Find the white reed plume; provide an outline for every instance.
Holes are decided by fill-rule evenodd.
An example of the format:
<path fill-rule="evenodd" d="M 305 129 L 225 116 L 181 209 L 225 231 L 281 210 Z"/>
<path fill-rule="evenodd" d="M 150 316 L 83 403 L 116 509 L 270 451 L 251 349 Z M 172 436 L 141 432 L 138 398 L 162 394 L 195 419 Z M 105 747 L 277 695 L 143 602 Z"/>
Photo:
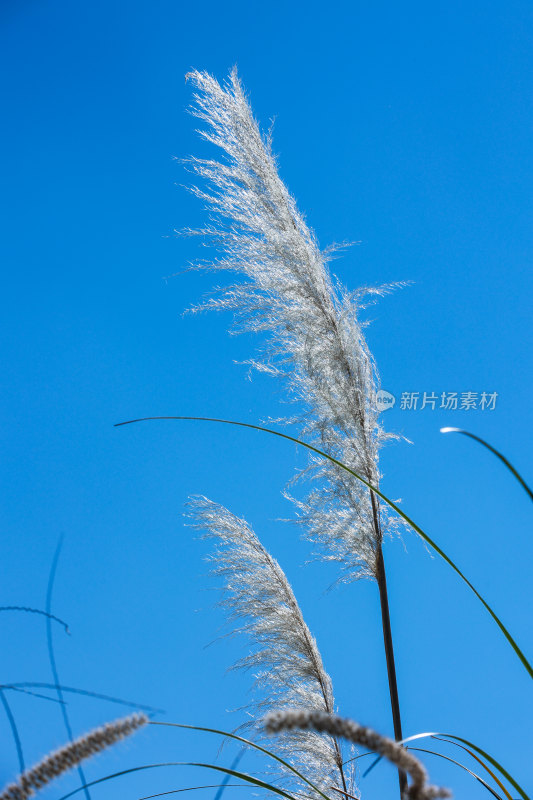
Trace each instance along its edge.
<path fill-rule="evenodd" d="M 248 706 L 254 717 L 271 709 L 283 706 L 310 708 L 330 713 L 335 710 L 331 680 L 325 669 L 315 640 L 306 624 L 287 578 L 278 563 L 267 551 L 247 523 L 219 505 L 202 496 L 195 496 L 188 501 L 190 524 L 204 533 L 202 537 L 216 541 L 214 550 L 208 559 L 213 565 L 212 574 L 222 579 L 223 596 L 220 604 L 227 612 L 229 622 L 233 624 L 235 633 L 245 633 L 250 639 L 252 650 L 234 666 L 256 670 L 254 689 L 265 697 Z M 298 738 L 284 737 L 279 741 L 279 751 L 289 756 L 292 763 L 297 762 L 306 776 L 317 785 L 334 782 L 345 791 L 352 785 L 351 772 L 347 779 L 342 765 L 343 759 L 339 745 L 334 737 L 325 737 L 313 731 L 299 733 Z"/>
<path fill-rule="evenodd" d="M 278 174 L 269 138 L 261 134 L 234 69 L 224 87 L 205 72 L 194 71 L 188 76 L 198 89 L 192 113 L 209 124 L 200 134 L 225 152 L 224 161 L 190 158 L 193 171 L 211 184 L 212 192 L 197 188 L 191 190 L 213 210 L 210 224 L 200 231 L 187 231 L 208 236 L 222 251 L 222 256 L 212 262 L 196 264 L 197 268 L 235 271 L 249 280 L 231 285 L 192 310 L 227 309 L 234 311 L 238 330 L 270 331 L 271 337 L 258 359 L 247 363 L 260 370 L 286 378 L 291 398 L 305 409 L 300 418 L 300 434 L 359 473 L 375 486 L 379 483 L 378 452 L 383 442 L 392 436 L 384 432 L 379 422 L 376 401 L 378 376 L 363 334 L 359 313 L 369 295 L 380 295 L 392 288 L 361 289 L 351 294 L 331 278 L 327 266 L 329 251 L 320 251 L 314 232 L 309 229 Z M 368 489 L 330 462 L 314 458 L 303 473 L 318 480 L 306 501 L 297 503 L 300 519 L 327 559 L 339 562 L 343 581 L 363 576 L 378 577 L 377 553 L 381 540 L 376 497 L 373 505 Z"/>
<path fill-rule="evenodd" d="M 359 744 L 383 756 L 411 776 L 412 781 L 404 795 L 411 800 L 430 800 L 451 797 L 449 789 L 429 785 L 427 771 L 420 761 L 405 748 L 392 740 L 377 733 L 371 729 L 360 725 L 352 720 L 318 711 L 292 709 L 269 714 L 264 721 L 266 731 L 272 734 L 295 729 L 304 730 L 315 730 L 344 738 L 354 743 Z"/>
<path fill-rule="evenodd" d="M 300 404 L 300 435 L 377 487 L 380 479 L 378 456 L 381 445 L 394 436 L 385 432 L 380 424 L 377 403 L 379 378 L 365 339 L 359 313 L 369 298 L 389 291 L 392 286 L 349 292 L 329 276 L 328 265 L 329 251 L 320 251 L 315 234 L 309 229 L 278 174 L 269 136 L 262 136 L 234 69 L 224 87 L 206 72 L 192 72 L 189 77 L 198 90 L 192 112 L 209 126 L 200 134 L 225 153 L 223 160 L 190 159 L 193 171 L 211 185 L 211 190 L 193 189 L 212 211 L 211 222 L 203 231 L 222 251 L 222 256 L 209 263 L 200 263 L 196 267 L 237 272 L 248 279 L 223 289 L 194 310 L 229 309 L 234 312 L 238 329 L 271 332 L 267 344 L 257 360 L 248 363 L 258 369 L 285 378 L 291 398 Z M 314 488 L 304 502 L 297 501 L 299 517 L 312 541 L 318 544 L 323 557 L 340 565 L 340 580 L 351 581 L 361 577 L 374 578 L 378 583 L 395 738 L 403 739 L 390 623 L 382 545 L 383 533 L 390 533 L 398 523 L 380 508 L 378 496 L 331 461 L 311 457 L 309 466 L 298 475 L 314 478 Z M 399 770 L 400 794 L 405 790 L 406 775 Z"/>
<path fill-rule="evenodd" d="M 0 800 L 26 800 L 53 780 L 90 757 L 95 755 L 119 741 L 129 736 L 148 723 L 148 719 L 143 713 L 137 713 L 104 725 L 80 737 L 74 741 L 51 753 L 30 769 L 24 771 L 19 777 L 17 781 L 5 787 L 0 796 Z"/>

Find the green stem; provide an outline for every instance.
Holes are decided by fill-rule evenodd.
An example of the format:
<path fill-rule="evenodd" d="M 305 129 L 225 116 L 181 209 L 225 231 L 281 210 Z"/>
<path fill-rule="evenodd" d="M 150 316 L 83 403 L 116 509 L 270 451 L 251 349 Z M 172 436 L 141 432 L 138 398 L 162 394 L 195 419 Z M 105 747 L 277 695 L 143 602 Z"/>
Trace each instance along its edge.
<path fill-rule="evenodd" d="M 394 733 L 397 742 L 403 739 L 399 700 L 390 617 L 385 566 L 382 549 L 382 538 L 377 501 L 373 491 L 370 491 L 374 526 L 377 544 L 376 561 L 376 578 L 379 590 L 381 610 L 383 635 L 385 651 Z M 399 768 L 398 772 L 400 792 L 402 798 L 407 788 L 407 774 Z"/>

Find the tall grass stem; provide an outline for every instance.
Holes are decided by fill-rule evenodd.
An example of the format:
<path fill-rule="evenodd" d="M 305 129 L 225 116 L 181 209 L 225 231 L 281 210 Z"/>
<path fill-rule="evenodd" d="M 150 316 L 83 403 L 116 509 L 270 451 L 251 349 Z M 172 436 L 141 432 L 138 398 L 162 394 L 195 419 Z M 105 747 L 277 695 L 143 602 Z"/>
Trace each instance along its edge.
<path fill-rule="evenodd" d="M 382 536 L 379 521 L 378 502 L 372 490 L 370 491 L 374 524 L 376 532 L 376 540 L 378 544 L 376 577 L 379 591 L 383 633 L 390 697 L 395 739 L 400 742 L 403 738 L 394 654 L 388 598 L 387 582 L 384 559 L 382 549 Z M 400 795 L 402 798 L 407 787 L 407 774 L 400 768 L 398 770 Z"/>

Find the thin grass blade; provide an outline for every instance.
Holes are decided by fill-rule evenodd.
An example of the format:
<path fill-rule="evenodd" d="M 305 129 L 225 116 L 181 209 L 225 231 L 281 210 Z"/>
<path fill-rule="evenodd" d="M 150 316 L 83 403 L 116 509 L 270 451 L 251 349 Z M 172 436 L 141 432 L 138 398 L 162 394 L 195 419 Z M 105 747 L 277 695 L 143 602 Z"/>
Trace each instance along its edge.
<path fill-rule="evenodd" d="M 137 800 L 152 800 L 153 798 L 190 791 L 215 788 L 216 789 L 220 789 L 221 787 L 236 788 L 246 788 L 246 784 L 237 784 L 223 783 L 221 784 L 214 784 L 181 788 L 158 793 L 140 798 Z"/>
<path fill-rule="evenodd" d="M 462 429 L 451 427 L 445 427 L 440 429 L 440 433 L 459 433 L 469 437 L 481 444 L 500 459 L 522 486 L 533 501 L 533 492 L 523 478 L 503 454 L 497 450 L 491 445 L 480 437 L 468 431 Z"/>
<path fill-rule="evenodd" d="M 152 707 L 148 705 L 126 700 L 103 694 L 59 684 L 60 689 L 64 692 L 78 694 L 84 696 L 90 697 L 152 713 L 164 713 L 164 710 Z M 23 688 L 43 688 L 56 689 L 56 684 L 41 682 L 18 682 L 16 683 L 4 684 L 0 685 L 0 689 L 11 689 L 15 690 Z"/>
<path fill-rule="evenodd" d="M 499 779 L 485 763 L 471 750 L 458 742 L 452 741 L 438 737 L 431 737 L 440 741 L 445 741 L 458 747 L 462 749 L 466 752 L 484 768 L 497 784 L 501 789 L 509 800 L 513 800 L 511 795 L 504 786 Z"/>
<path fill-rule="evenodd" d="M 248 774 L 235 771 L 216 765 L 197 762 L 163 762 L 139 766 L 120 771 L 87 783 L 62 796 L 59 800 L 65 800 L 91 787 L 122 776 L 145 770 L 176 766 L 189 766 L 210 769 L 241 779 L 250 784 L 270 791 L 288 800 L 294 800 L 295 796 L 286 792 L 278 787 L 258 779 Z"/>
<path fill-rule="evenodd" d="M 356 478 L 370 489 L 398 514 L 433 548 L 438 555 L 446 561 L 477 597 L 492 617 L 517 655 L 529 674 L 533 679 L 533 668 L 516 642 L 503 623 L 489 605 L 457 566 L 444 552 L 422 529 L 390 499 L 376 487 L 338 460 L 317 448 L 290 435 L 261 426 L 237 421 L 216 418 L 185 416 L 159 416 L 134 419 L 115 424 L 115 427 L 150 420 L 180 420 L 217 422 L 269 433 L 299 445 L 330 461 Z"/>
<path fill-rule="evenodd" d="M 233 788 L 248 788 L 246 783 L 236 784 L 224 783 L 226 784 L 216 784 L 181 788 L 158 793 L 140 798 L 137 800 L 151 800 L 154 798 L 190 791 L 204 789 L 208 789 L 224 787 Z M 302 798 L 300 800 L 313 800 L 310 796 L 299 792 L 294 793 L 294 797 Z M 356 797 L 355 800 L 359 800 Z"/>
<path fill-rule="evenodd" d="M 463 764 L 460 762 L 448 756 L 438 752 L 422 748 L 410 747 L 409 750 L 430 754 L 442 758 L 458 766 L 467 772 L 484 786 L 493 796 L 499 800 L 503 800 L 503 798 L 482 778 Z M 512 800 L 512 799 L 508 792 L 504 789 L 505 795 Z M 495 779 L 499 785 L 499 781 L 495 778 Z"/>
<path fill-rule="evenodd" d="M 36 614 L 44 616 L 49 619 L 58 623 L 64 627 L 66 633 L 70 635 L 70 630 L 67 623 L 58 617 L 43 610 L 24 606 L 0 606 L 0 612 L 10 612 L 15 611 Z"/>
<path fill-rule="evenodd" d="M 241 742 L 265 754 L 284 766 L 316 792 L 325 800 L 331 800 L 321 790 L 292 765 L 276 754 L 259 745 L 236 734 L 221 730 L 204 727 L 175 723 L 152 721 L 148 724 L 166 727 L 176 727 L 182 729 L 193 730 L 212 733 Z"/>
<path fill-rule="evenodd" d="M 410 736 L 402 740 L 399 744 L 405 744 L 409 742 L 424 738 L 432 738 L 447 741 L 451 744 L 455 744 L 461 742 L 474 750 L 478 753 L 500 772 L 505 778 L 516 790 L 524 800 L 532 800 L 514 778 L 509 773 L 498 761 L 476 745 L 468 740 L 454 735 L 437 732 L 425 732 Z M 378 756 L 365 773 L 363 777 L 371 771 L 377 764 L 381 760 L 382 756 Z M 505 793 L 509 796 L 507 791 L 504 789 Z M 500 782 L 497 780 L 498 784 L 501 786 Z M 488 768 L 484 765 L 487 770 Z"/>
<path fill-rule="evenodd" d="M 21 740 L 17 725 L 10 706 L 4 692 L 0 687 L 0 702 L 3 706 L 10 726 L 17 754 L 19 765 L 19 772 L 22 773 L 25 769 L 25 764 Z"/>
<path fill-rule="evenodd" d="M 56 574 L 63 542 L 63 536 L 61 535 L 58 542 L 53 558 L 49 574 L 46 596 L 46 634 L 49 662 L 54 682 L 56 694 L 59 701 L 63 701 L 63 694 L 60 686 L 59 677 L 55 653 L 52 627 L 51 623 L 54 616 L 52 613 L 52 598 Z M 73 733 L 67 708 L 67 704 L 61 702 L 60 707 L 65 729 L 67 733 L 69 740 L 73 742 Z M 81 784 L 84 785 L 86 781 L 84 769 L 81 763 L 76 768 Z M 91 800 L 91 795 L 86 787 L 84 790 L 86 800 Z"/>
<path fill-rule="evenodd" d="M 65 703 L 65 701 L 59 701 L 56 697 L 52 697 L 26 689 L 18 688 L 13 686 L 5 685 L 1 685 L 0 689 L 6 689 L 34 697 L 52 702 L 59 703 Z"/>
<path fill-rule="evenodd" d="M 474 750 L 478 753 L 497 769 L 521 796 L 525 800 L 530 800 L 530 798 L 525 791 L 501 764 L 484 750 L 468 740 L 451 734 L 435 734 L 435 736 L 447 737 L 449 739 L 461 742 Z"/>
<path fill-rule="evenodd" d="M 221 785 L 217 789 L 214 800 L 220 800 L 225 791 L 226 787 L 229 783 L 230 776 L 226 775 Z M 230 767 L 231 769 L 235 769 L 237 767 L 245 753 L 245 748 L 243 747 L 236 756 Z"/>

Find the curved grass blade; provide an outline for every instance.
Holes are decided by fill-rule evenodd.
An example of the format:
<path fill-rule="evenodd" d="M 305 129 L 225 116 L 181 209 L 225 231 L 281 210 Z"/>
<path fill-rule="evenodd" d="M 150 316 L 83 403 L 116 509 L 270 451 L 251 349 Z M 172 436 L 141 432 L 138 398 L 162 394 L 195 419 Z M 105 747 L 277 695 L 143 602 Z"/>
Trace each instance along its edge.
<path fill-rule="evenodd" d="M 25 694 L 41 699 L 57 703 L 65 703 L 65 701 L 61 701 L 54 697 L 35 692 L 28 689 L 19 688 L 14 686 L 8 685 L 0 685 L 0 690 L 6 689 L 17 692 Z"/>
<path fill-rule="evenodd" d="M 12 733 L 17 753 L 17 757 L 19 762 L 19 772 L 23 773 L 25 769 L 25 765 L 21 741 L 17 726 L 10 706 L 2 688 L 0 688 L 0 700 L 5 710 Z"/>
<path fill-rule="evenodd" d="M 63 702 L 63 694 L 60 686 L 57 666 L 55 656 L 53 640 L 53 635 L 51 623 L 52 617 L 52 598 L 55 579 L 63 541 L 63 536 L 60 536 L 54 555 L 51 566 L 49 576 L 46 597 L 46 627 L 47 645 L 50 665 L 56 693 L 59 700 Z M 73 742 L 73 733 L 67 709 L 67 705 L 62 702 L 60 707 L 65 728 L 70 742 Z M 84 770 L 80 763 L 76 769 L 82 785 L 86 784 L 86 780 Z M 84 790 L 86 800 L 91 800 L 91 795 L 86 787 Z"/>
<path fill-rule="evenodd" d="M 153 798 L 190 791 L 205 789 L 213 789 L 211 788 L 219 789 L 223 787 L 240 788 L 246 788 L 246 784 L 237 784 L 223 783 L 221 784 L 214 784 L 208 785 L 187 787 L 158 793 L 140 798 L 138 800 L 153 800 Z M 229 776 L 225 776 L 229 779 Z"/>
<path fill-rule="evenodd" d="M 224 779 L 222 783 L 218 788 L 214 800 L 220 800 L 230 779 L 228 775 Z M 237 754 L 234 760 L 230 766 L 231 769 L 235 769 L 237 767 L 245 753 L 245 748 L 243 747 Z"/>
<path fill-rule="evenodd" d="M 158 793 L 140 798 L 138 800 L 153 800 L 153 798 L 190 791 L 202 789 L 206 789 L 226 787 L 237 788 L 248 788 L 245 783 L 237 784 L 223 783 L 225 784 L 218 784 L 199 786 L 187 787 Z M 313 800 L 311 796 L 299 793 L 294 793 L 295 798 L 302 798 L 302 800 Z"/>
<path fill-rule="evenodd" d="M 94 698 L 121 705 L 153 713 L 164 713 L 164 710 L 155 708 L 145 704 L 124 700 L 111 696 L 90 691 L 66 686 L 60 683 L 59 685 L 62 692 L 73 693 Z M 4 684 L 0 685 L 0 688 L 17 690 L 24 687 L 56 689 L 56 684 L 41 682 L 16 682 L 18 683 Z"/>
<path fill-rule="evenodd" d="M 17 611 L 37 614 L 42 615 L 60 624 L 64 627 L 66 633 L 70 635 L 70 630 L 68 624 L 64 621 L 58 617 L 43 610 L 30 607 L 20 606 L 0 606 L 0 612 L 13 611 Z"/>
<path fill-rule="evenodd" d="M 440 741 L 444 741 L 450 744 L 455 744 L 467 752 L 477 761 L 478 761 L 491 776 L 503 792 L 507 798 L 507 800 L 514 800 L 510 794 L 505 788 L 501 782 L 493 772 L 473 753 L 471 751 L 455 742 L 449 741 L 433 734 L 419 734 L 403 740 L 402 743 L 420 738 L 424 738 L 429 735 L 432 738 Z M 379 762 L 382 758 L 382 756 L 378 756 L 368 768 L 365 772 L 362 777 L 366 777 Z M 447 757 L 438 753 L 433 753 L 436 755 L 442 755 L 443 759 Z M 410 749 L 417 749 L 415 748 L 407 748 Z M 433 752 L 431 751 L 423 751 L 426 752 Z"/>
<path fill-rule="evenodd" d="M 478 781 L 498 800 L 503 800 L 501 796 L 482 778 L 460 762 L 457 761 L 448 756 L 432 750 L 422 748 L 410 747 L 409 750 L 430 754 L 444 759 L 458 766 L 467 772 Z M 504 790 L 506 796 L 512 800 L 511 796 Z"/>
<path fill-rule="evenodd" d="M 452 568 L 467 585 L 480 601 L 492 617 L 517 655 L 529 674 L 533 679 L 533 668 L 512 636 L 503 623 L 489 605 L 457 566 L 431 538 L 390 499 L 365 479 L 338 460 L 317 448 L 290 435 L 261 426 L 242 422 L 216 418 L 183 416 L 158 416 L 135 419 L 115 424 L 115 427 L 150 420 L 182 420 L 215 422 L 237 426 L 268 433 L 300 445 L 333 463 L 356 478 L 370 489 L 410 525 Z"/>
<path fill-rule="evenodd" d="M 19 772 L 23 773 L 25 769 L 25 765 L 20 735 L 10 706 L 5 695 L 5 689 L 24 692 L 24 689 L 10 686 L 0 685 L 0 700 L 5 710 L 12 733 L 15 744 L 19 766 Z M 66 622 L 47 611 L 24 606 L 1 606 L 0 612 L 7 612 L 14 611 L 37 614 L 45 616 L 48 624 L 52 621 L 59 623 L 64 627 L 66 633 L 70 635 L 70 631 Z M 43 699 L 55 701 L 60 703 L 64 701 L 31 692 L 25 692 Z"/>
<path fill-rule="evenodd" d="M 521 796 L 525 800 L 530 800 L 530 798 L 522 788 L 516 781 L 500 763 L 481 748 L 464 738 L 449 734 L 436 734 L 434 736 L 447 737 L 447 739 L 456 740 L 463 743 L 477 752 L 498 770 Z"/>
<path fill-rule="evenodd" d="M 480 443 L 501 460 L 522 486 L 533 501 L 533 492 L 518 472 L 502 453 L 497 450 L 491 445 L 480 437 L 468 431 L 459 428 L 451 427 L 445 427 L 440 429 L 440 433 L 459 433 L 469 437 Z"/>
<path fill-rule="evenodd" d="M 366 751 L 368 752 L 361 753 L 343 762 L 343 766 L 364 757 L 376 754 L 372 751 Z"/>
<path fill-rule="evenodd" d="M 516 790 L 524 800 L 530 800 L 530 798 L 518 783 L 497 760 L 473 743 L 463 738 L 454 735 L 437 732 L 423 732 L 425 733 L 416 734 L 402 740 L 399 744 L 403 744 L 423 738 L 432 738 L 447 741 L 451 744 L 456 744 L 455 740 L 461 742 L 474 750 L 478 753 L 497 769 Z M 372 770 L 383 757 L 379 755 L 365 773 L 365 775 Z M 498 785 L 501 785 L 497 778 Z M 503 791 L 509 796 L 506 790 Z"/>
<path fill-rule="evenodd" d="M 378 764 L 382 759 L 384 757 L 380 755 L 378 755 L 371 764 L 365 771 L 362 775 L 363 779 L 367 777 L 367 776 Z"/>
<path fill-rule="evenodd" d="M 245 773 L 235 771 L 216 765 L 197 762 L 162 762 L 130 768 L 95 780 L 77 788 L 67 794 L 62 796 L 59 800 L 66 800 L 81 791 L 115 778 L 149 769 L 152 769 L 175 766 L 189 766 L 205 768 L 215 770 L 243 780 L 257 787 L 265 789 L 285 798 L 285 800 L 295 800 L 295 796 L 288 793 L 278 787 L 263 781 Z"/>
<path fill-rule="evenodd" d="M 468 748 L 458 742 L 442 739 L 438 736 L 434 736 L 433 739 L 440 741 L 444 741 L 457 747 L 465 751 L 483 767 L 493 779 L 501 789 L 509 800 L 513 800 L 511 795 L 498 778 L 478 756 Z"/>
<path fill-rule="evenodd" d="M 150 721 L 150 724 L 165 727 L 176 727 L 182 729 L 193 730 L 212 733 L 241 742 L 265 754 L 284 766 L 321 796 L 325 800 L 331 800 L 324 793 L 292 765 L 274 753 L 259 745 L 236 734 L 217 729 L 176 723 L 155 721 Z"/>

